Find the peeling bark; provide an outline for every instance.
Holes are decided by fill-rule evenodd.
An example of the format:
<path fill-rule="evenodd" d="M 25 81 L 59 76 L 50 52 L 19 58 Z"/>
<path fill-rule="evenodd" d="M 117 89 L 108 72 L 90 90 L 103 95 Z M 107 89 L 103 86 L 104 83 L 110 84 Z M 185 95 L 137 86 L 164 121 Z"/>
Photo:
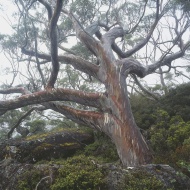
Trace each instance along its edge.
<path fill-rule="evenodd" d="M 71 101 L 85 105 L 92 106 L 97 108 L 102 109 L 104 100 L 104 95 L 100 93 L 86 93 L 82 91 L 73 90 L 69 89 L 64 89 L 58 88 L 60 89 L 55 89 L 48 91 L 41 91 L 29 94 L 23 95 L 17 98 L 4 101 L 0 101 L 0 112 L 6 111 L 23 107 L 29 105 L 39 104 L 44 102 L 55 101 Z"/>
<path fill-rule="evenodd" d="M 135 166 L 150 163 L 152 158 L 150 151 L 135 122 L 132 113 L 128 96 L 126 84 L 125 77 L 122 73 L 121 65 L 120 67 L 116 66 L 115 68 L 110 69 L 107 81 L 108 99 L 112 114 L 107 116 L 106 122 L 104 123 L 106 128 L 105 133 L 109 135 L 115 144 L 117 148 L 118 153 L 123 165 L 131 166 Z"/>

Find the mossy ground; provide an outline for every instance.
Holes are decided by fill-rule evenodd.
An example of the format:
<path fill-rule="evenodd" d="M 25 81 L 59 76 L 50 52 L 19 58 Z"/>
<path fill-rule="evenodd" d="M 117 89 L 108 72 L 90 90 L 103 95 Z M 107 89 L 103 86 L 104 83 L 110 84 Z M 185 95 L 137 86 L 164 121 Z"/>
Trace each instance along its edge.
<path fill-rule="evenodd" d="M 39 139 L 43 139 L 42 140 L 48 137 L 49 136 L 53 135 L 57 133 L 72 131 L 72 132 L 76 132 L 76 131 L 80 133 L 85 133 L 83 132 L 87 133 L 85 132 L 90 133 L 92 133 L 92 130 L 87 128 L 88 127 L 82 127 L 79 129 L 73 128 L 75 127 L 71 128 L 59 127 L 57 128 L 55 128 L 48 132 L 44 133 L 40 133 L 29 136 L 25 138 L 26 141 L 30 141 Z"/>

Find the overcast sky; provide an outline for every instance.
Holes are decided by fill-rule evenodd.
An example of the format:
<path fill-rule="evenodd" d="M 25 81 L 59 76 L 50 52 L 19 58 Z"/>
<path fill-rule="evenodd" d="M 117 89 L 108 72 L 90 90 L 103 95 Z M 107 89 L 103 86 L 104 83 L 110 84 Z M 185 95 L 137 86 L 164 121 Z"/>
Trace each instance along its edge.
<path fill-rule="evenodd" d="M 0 30 L 0 34 L 10 34 L 12 33 L 12 29 L 10 25 L 12 21 L 11 22 L 12 16 L 13 11 L 15 8 L 12 3 L 8 0 L 4 1 L 0 1 L 2 2 L 0 3 L 2 6 L 0 8 L 0 26 L 1 26 Z M 2 53 L 1 45 L 0 48 L 0 80 L 0 84 L 4 83 L 7 80 L 5 75 L 4 77 L 5 69 L 9 64 L 9 62 L 4 55 L 3 51 Z"/>
<path fill-rule="evenodd" d="M 13 11 L 16 9 L 15 5 L 9 0 L 5 0 L 7 1 L 1 1 L 1 5 L 4 5 L 0 7 L 0 24 L 1 28 L 0 30 L 0 34 L 11 34 L 12 30 L 13 31 L 10 25 L 11 25 L 12 22 L 14 22 L 14 18 L 12 16 Z M 3 51 L 0 51 L 0 58 L 1 62 L 0 67 L 0 84 L 5 83 L 7 79 L 7 81 L 11 80 L 11 77 L 7 76 L 9 75 L 4 75 L 5 71 L 5 68 L 9 65 L 9 61 L 6 58 L 2 52 Z M 145 80 L 149 82 L 150 85 L 154 85 L 155 83 L 159 83 L 159 77 L 155 77 L 159 75 L 150 75 L 145 78 Z M 179 78 L 176 80 L 180 80 Z M 0 49 L 1 50 L 1 46 Z"/>

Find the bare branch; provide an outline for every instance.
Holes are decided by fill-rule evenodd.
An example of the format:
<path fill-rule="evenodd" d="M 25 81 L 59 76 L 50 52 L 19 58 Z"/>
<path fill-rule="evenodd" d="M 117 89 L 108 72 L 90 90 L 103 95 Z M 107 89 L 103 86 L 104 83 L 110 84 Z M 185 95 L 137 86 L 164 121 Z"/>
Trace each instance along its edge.
<path fill-rule="evenodd" d="M 166 66 L 171 67 L 171 62 L 183 56 L 184 56 L 185 52 L 190 46 L 190 41 L 188 42 L 187 42 L 181 50 L 175 53 L 168 55 L 167 54 L 163 56 L 156 62 L 150 65 L 144 66 L 138 61 L 134 59 L 130 59 L 126 58 L 127 59 L 122 59 L 121 61 L 123 65 L 122 69 L 122 73 L 126 76 L 129 74 L 135 74 L 140 77 L 142 78 L 149 74 L 150 74 L 156 71 L 159 67 Z"/>
<path fill-rule="evenodd" d="M 63 0 L 57 0 L 56 6 L 52 17 L 50 21 L 50 26 L 49 28 L 50 32 L 51 50 L 51 51 L 52 69 L 50 77 L 46 87 L 46 89 L 49 89 L 54 88 L 54 85 L 57 79 L 58 74 L 59 70 L 58 52 L 57 34 L 57 32 L 56 28 L 58 19 L 60 15 L 63 3 Z"/>
<path fill-rule="evenodd" d="M 23 95 L 17 98 L 9 100 L 4 101 L 0 101 L 0 112 L 4 112 L 10 110 L 20 108 L 29 105 L 40 104 L 44 102 L 55 101 L 70 101 L 78 103 L 83 105 L 90 106 L 97 108 L 102 109 L 104 102 L 105 97 L 103 94 L 99 93 L 87 93 L 82 91 L 67 89 L 58 88 L 60 89 L 54 89 L 51 91 L 44 91 L 36 92 L 31 94 Z"/>
<path fill-rule="evenodd" d="M 104 35 L 102 37 L 103 42 L 108 42 L 110 45 L 111 46 L 116 38 L 121 37 L 125 36 L 124 35 L 124 31 L 122 27 L 116 27 L 114 28 L 109 31 Z"/>
<path fill-rule="evenodd" d="M 143 86 L 139 81 L 136 76 L 136 75 L 133 74 L 132 76 L 135 82 L 144 93 L 145 91 L 145 93 L 153 98 L 155 99 L 153 100 L 158 100 L 158 97 L 156 95 L 145 88 Z"/>
<path fill-rule="evenodd" d="M 131 30 L 126 33 L 128 34 L 133 33 L 136 29 L 144 16 L 146 9 L 146 5 L 147 7 L 148 0 L 146 1 L 145 2 L 142 15 L 141 16 L 139 19 L 139 20 L 136 24 Z"/>
<path fill-rule="evenodd" d="M 20 93 L 24 95 L 24 94 L 28 94 L 29 91 L 27 89 L 20 87 L 15 87 L 17 88 L 2 89 L 0 90 L 0 94 L 7 94 Z"/>
<path fill-rule="evenodd" d="M 160 80 L 162 87 L 162 89 L 166 95 L 168 92 L 168 91 L 167 87 L 165 83 L 163 74 L 164 74 L 161 67 L 157 68 L 159 69 L 160 76 Z"/>
<path fill-rule="evenodd" d="M 182 75 L 183 76 L 189 80 L 190 80 L 190 77 L 186 75 L 182 72 L 177 70 L 177 67 L 170 67 L 173 68 L 175 71 L 176 76 L 178 73 L 178 75 Z"/>
<path fill-rule="evenodd" d="M 72 22 L 76 31 L 77 36 L 86 46 L 93 54 L 97 56 L 98 54 L 98 46 L 99 46 L 97 41 L 93 38 L 93 34 L 95 34 L 98 30 L 98 21 L 97 24 L 95 25 L 95 29 L 93 29 L 93 33 L 88 33 L 88 28 L 92 27 L 91 26 L 91 24 L 87 29 L 87 30 L 86 31 L 80 23 L 76 16 L 72 13 L 70 11 L 70 13 L 66 10 L 64 8 L 63 12 L 68 15 Z M 95 23 L 92 23 L 93 27 Z"/>
<path fill-rule="evenodd" d="M 7 135 L 8 139 L 10 138 L 13 132 L 21 123 L 24 119 L 32 113 L 32 112 L 36 109 L 32 108 L 30 110 L 26 112 L 23 116 L 20 117 L 16 124 L 12 127 L 11 128 L 11 129 L 8 133 Z"/>
<path fill-rule="evenodd" d="M 64 115 L 69 119 L 70 119 L 75 122 L 79 124 L 86 125 L 91 127 L 95 129 L 101 130 L 101 127 L 104 127 L 100 125 L 100 122 L 103 122 L 104 117 L 103 113 L 92 111 L 86 111 L 73 108 L 69 106 L 63 105 L 63 104 L 61 105 L 57 103 L 49 103 L 48 106 L 51 109 Z"/>
<path fill-rule="evenodd" d="M 42 0 L 39 0 L 37 1 L 44 5 L 47 10 L 48 14 L 48 21 L 49 19 L 49 22 L 52 17 L 52 13 L 53 15 L 52 10 L 51 6 L 46 2 L 47 1 Z"/>
<path fill-rule="evenodd" d="M 35 190 L 38 190 L 38 187 L 43 180 L 47 180 L 49 177 L 52 182 L 52 177 L 50 176 L 45 176 L 47 177 L 43 177 L 37 184 L 35 188 Z"/>
<path fill-rule="evenodd" d="M 39 60 L 37 55 L 37 51 L 38 47 L 37 49 L 38 45 L 37 38 L 37 34 L 33 21 L 32 23 L 34 30 L 35 35 L 34 33 L 35 37 L 35 55 L 37 66 L 37 68 L 39 72 L 40 76 L 41 77 L 43 86 L 45 87 L 46 82 L 42 71 L 41 69 Z"/>
<path fill-rule="evenodd" d="M 73 51 L 60 45 L 57 46 L 62 50 L 74 55 L 75 55 L 77 54 Z"/>
<path fill-rule="evenodd" d="M 92 76 L 101 81 L 100 78 L 102 78 L 98 76 L 99 66 L 83 59 L 77 56 L 71 55 L 67 54 L 69 55 L 66 55 L 60 56 L 60 60 L 62 59 L 68 64 L 72 65 L 74 68 Z"/>
<path fill-rule="evenodd" d="M 129 57 L 136 52 L 146 45 L 151 37 L 159 21 L 163 15 L 164 14 L 159 14 L 159 0 L 157 0 L 156 3 L 156 15 L 155 20 L 153 24 L 150 29 L 149 33 L 147 35 L 142 41 L 137 44 L 131 49 L 124 53 L 114 42 L 112 46 L 112 47 L 115 52 L 122 58 L 126 58 Z"/>
<path fill-rule="evenodd" d="M 170 55 L 165 56 L 165 58 L 161 57 L 161 59 L 157 61 L 157 62 L 150 65 L 146 67 L 146 75 L 147 75 L 154 72 L 157 69 L 161 66 L 164 66 L 165 65 L 170 67 L 172 61 L 181 57 L 184 56 L 185 52 L 188 48 L 189 46 L 190 48 L 190 41 L 188 42 L 187 42 L 181 50 L 182 51 L 179 51 Z"/>
<path fill-rule="evenodd" d="M 99 66 L 90 62 L 85 60 L 82 58 L 81 57 L 70 54 L 65 54 L 67 55 L 58 56 L 58 59 L 59 61 L 64 63 L 65 64 L 69 64 L 73 66 L 74 68 L 98 79 L 99 80 L 98 74 L 97 74 L 99 70 Z M 50 61 L 51 59 L 50 55 L 47 54 L 37 53 L 37 55 L 40 59 L 44 59 Z M 35 53 L 36 52 L 27 50 L 23 47 L 22 50 L 23 53 L 30 56 L 35 56 Z"/>
<path fill-rule="evenodd" d="M 119 37 L 123 37 L 124 33 L 124 31 L 122 27 L 116 27 L 112 29 L 106 33 L 101 37 L 102 41 L 102 45 L 103 45 L 105 51 L 106 49 L 107 53 L 108 55 L 109 53 L 110 60 L 113 60 L 111 61 L 115 60 L 115 57 L 111 48 L 114 43 L 115 39 Z M 104 51 L 100 52 L 103 54 L 104 54 Z M 101 50 L 101 48 L 98 49 Z"/>
<path fill-rule="evenodd" d="M 109 6 L 107 11 L 106 12 L 106 25 L 108 25 L 109 20 L 108 19 L 108 15 L 111 8 L 112 2 L 111 0 L 109 2 Z"/>
<path fill-rule="evenodd" d="M 145 67 L 138 61 L 134 59 L 130 58 L 124 58 L 126 59 L 122 59 L 121 62 L 123 65 L 121 71 L 123 75 L 127 77 L 129 73 L 130 74 L 135 74 L 141 78 L 142 78 L 147 75 L 145 75 L 146 71 L 146 67 Z"/>

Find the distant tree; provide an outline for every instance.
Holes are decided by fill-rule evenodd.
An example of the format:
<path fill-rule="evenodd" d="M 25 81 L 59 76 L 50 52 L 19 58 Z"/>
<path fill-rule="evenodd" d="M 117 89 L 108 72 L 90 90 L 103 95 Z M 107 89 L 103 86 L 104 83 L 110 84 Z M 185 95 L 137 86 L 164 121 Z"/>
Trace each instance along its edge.
<path fill-rule="evenodd" d="M 127 79 L 132 76 L 138 84 L 138 78 L 143 78 L 148 75 L 157 72 L 168 72 L 175 66 L 173 61 L 183 56 L 190 46 L 190 42 L 186 35 L 189 29 L 189 15 L 181 9 L 178 9 L 173 2 L 169 1 L 152 0 L 148 1 L 126 1 L 104 0 L 100 1 L 82 0 L 67 1 L 59 0 L 55 1 L 45 0 L 12 1 L 12 2 L 18 7 L 18 11 L 14 15 L 15 20 L 13 28 L 15 31 L 12 36 L 6 36 L 1 37 L 1 45 L 7 55 L 14 61 L 14 64 L 25 64 L 25 73 L 15 70 L 14 80 L 8 88 L 0 90 L 0 94 L 8 94 L 17 93 L 22 95 L 12 99 L 10 98 L 0 102 L 0 113 L 2 115 L 9 111 L 27 106 L 31 107 L 29 111 L 50 109 L 62 114 L 69 119 L 79 124 L 86 125 L 92 128 L 103 132 L 110 137 L 116 146 L 118 154 L 124 166 L 135 166 L 152 162 L 152 156 L 148 147 L 139 129 L 136 124 L 131 110 L 127 87 Z M 80 77 L 76 79 L 80 81 L 80 86 L 85 84 L 87 77 L 91 82 L 98 81 L 100 86 L 103 86 L 103 90 L 90 89 L 76 87 L 76 85 L 66 88 L 63 81 L 62 86 L 59 82 L 63 77 L 64 69 L 69 69 L 68 74 L 72 68 L 72 72 L 80 73 Z M 23 82 L 23 86 L 15 87 L 16 77 L 22 77 Z M 70 47 L 76 45 L 76 39 L 80 41 L 79 47 Z M 71 72 L 67 77 L 70 81 Z M 12 70 L 16 68 L 12 66 Z M 68 65 L 73 66 L 68 68 Z"/>
<path fill-rule="evenodd" d="M 6 113 L 2 116 L 1 115 L 0 122 L 0 140 L 3 140 L 11 137 L 13 133 L 13 132 L 17 127 L 17 132 L 24 135 L 24 136 L 28 135 L 26 134 L 27 132 L 29 133 L 28 129 L 23 129 L 22 125 L 21 127 L 21 122 L 18 123 L 18 119 L 21 118 L 23 113 L 25 113 L 25 111 L 21 110 L 12 110 Z M 24 117 L 26 123 L 29 118 L 28 117 Z"/>
<path fill-rule="evenodd" d="M 45 120 L 44 120 L 37 119 L 32 121 L 25 123 L 27 124 L 25 125 L 30 127 L 30 133 L 34 134 L 39 133 L 45 132 L 45 128 L 46 124 Z"/>

